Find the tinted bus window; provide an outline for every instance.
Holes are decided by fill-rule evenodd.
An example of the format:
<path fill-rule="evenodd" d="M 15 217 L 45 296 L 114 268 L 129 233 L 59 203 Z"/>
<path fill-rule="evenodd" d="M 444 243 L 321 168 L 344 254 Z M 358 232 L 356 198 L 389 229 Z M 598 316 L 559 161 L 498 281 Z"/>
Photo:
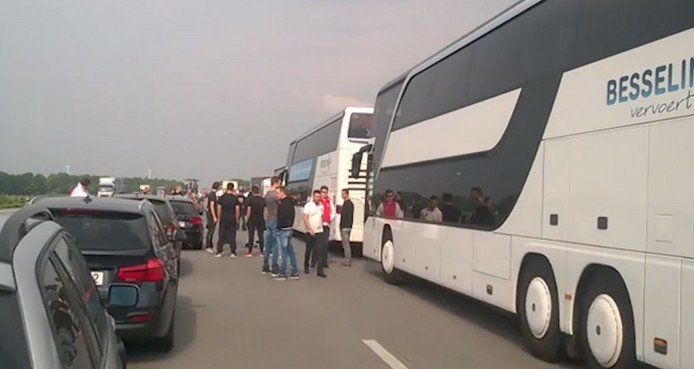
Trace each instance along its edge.
<path fill-rule="evenodd" d="M 349 121 L 348 138 L 353 139 L 368 139 L 374 136 L 373 127 L 374 118 L 373 114 L 363 113 L 354 113 L 350 115 Z"/>

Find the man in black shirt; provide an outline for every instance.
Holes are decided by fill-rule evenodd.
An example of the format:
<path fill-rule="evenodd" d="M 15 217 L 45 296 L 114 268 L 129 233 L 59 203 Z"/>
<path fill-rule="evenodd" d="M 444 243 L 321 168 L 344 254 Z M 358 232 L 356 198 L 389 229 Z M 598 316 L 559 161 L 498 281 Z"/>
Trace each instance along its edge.
<path fill-rule="evenodd" d="M 340 232 L 344 254 L 344 260 L 342 265 L 349 267 L 351 266 L 351 250 L 350 237 L 353 224 L 354 206 L 349 196 L 349 189 L 343 189 L 341 194 L 344 201 L 341 209 Z"/>
<path fill-rule="evenodd" d="M 247 214 L 248 238 L 247 246 L 248 250 L 246 257 L 253 257 L 252 253 L 254 241 L 254 234 L 257 232 L 261 258 L 263 256 L 264 244 L 264 240 L 263 233 L 265 229 L 265 222 L 263 217 L 265 205 L 265 200 L 260 195 L 260 191 L 258 186 L 253 186 L 251 190 L 251 195 L 246 199 L 245 203 Z"/>
<path fill-rule="evenodd" d="M 276 191 L 277 200 L 279 201 L 277 218 L 277 222 L 279 248 L 282 258 L 279 274 L 274 280 L 279 281 L 283 281 L 287 279 L 287 261 L 289 261 L 291 266 L 291 274 L 288 278 L 294 280 L 299 279 L 299 274 L 297 264 L 295 251 L 291 242 L 295 213 L 294 204 L 291 198 L 287 196 L 286 188 L 279 186 Z"/>
<path fill-rule="evenodd" d="M 205 199 L 207 199 L 206 208 L 206 216 L 207 220 L 206 225 L 207 230 L 206 241 L 206 250 L 211 253 L 214 253 L 212 245 L 214 232 L 216 226 L 219 219 L 219 215 L 217 212 L 217 198 L 216 193 L 220 186 L 220 182 L 217 181 L 212 184 L 212 189 Z"/>
<path fill-rule="evenodd" d="M 448 193 L 444 193 L 442 196 L 443 205 L 439 207 L 442 213 L 442 218 L 443 222 L 454 223 L 461 223 L 461 212 L 453 203 L 453 198 L 452 194 Z"/>
<path fill-rule="evenodd" d="M 224 244 L 229 244 L 231 249 L 231 258 L 236 258 L 236 231 L 240 213 L 240 204 L 234 192 L 234 184 L 230 182 L 227 186 L 226 191 L 219 199 L 218 212 L 220 215 L 219 238 L 215 257 L 221 257 L 222 255 Z"/>

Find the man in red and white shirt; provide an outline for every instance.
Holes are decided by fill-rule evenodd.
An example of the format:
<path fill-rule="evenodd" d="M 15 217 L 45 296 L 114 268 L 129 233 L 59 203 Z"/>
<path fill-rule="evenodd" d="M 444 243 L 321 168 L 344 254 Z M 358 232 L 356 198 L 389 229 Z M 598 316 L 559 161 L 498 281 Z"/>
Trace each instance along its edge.
<path fill-rule="evenodd" d="M 84 177 L 84 178 L 80 180 L 76 187 L 71 191 L 70 196 L 71 197 L 87 197 L 89 196 L 88 187 L 89 186 L 91 182 L 89 178 L 88 177 Z"/>
<path fill-rule="evenodd" d="M 395 199 L 395 195 L 393 191 L 389 189 L 385 190 L 385 199 L 378 207 L 376 211 L 376 215 L 392 219 L 399 218 L 403 218 L 404 214 L 399 204 Z"/>
<path fill-rule="evenodd" d="M 323 237 L 322 242 L 325 247 L 326 252 L 322 255 L 324 256 L 323 260 L 324 262 L 323 264 L 327 269 L 328 265 L 327 251 L 329 247 L 330 234 L 331 226 L 332 222 L 335 217 L 336 213 L 335 204 L 331 201 L 330 196 L 329 188 L 325 185 L 320 187 L 321 197 L 320 202 L 323 208 L 322 223 L 323 228 L 322 237 Z M 312 259 L 312 265 L 313 267 L 316 263 L 317 260 L 314 252 L 314 256 Z"/>

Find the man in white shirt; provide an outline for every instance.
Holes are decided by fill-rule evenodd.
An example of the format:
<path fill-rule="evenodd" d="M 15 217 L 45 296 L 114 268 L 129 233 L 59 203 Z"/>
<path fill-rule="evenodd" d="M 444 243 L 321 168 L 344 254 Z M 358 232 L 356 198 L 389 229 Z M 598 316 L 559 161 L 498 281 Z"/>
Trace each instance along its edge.
<path fill-rule="evenodd" d="M 430 197 L 427 207 L 421 210 L 420 215 L 420 219 L 427 221 L 434 222 L 442 222 L 442 217 L 443 219 L 442 213 L 438 207 L 438 197 L 434 195 Z"/>
<path fill-rule="evenodd" d="M 88 187 L 89 186 L 91 182 L 89 178 L 88 177 L 84 177 L 70 193 L 70 197 L 87 197 L 89 196 Z"/>
<path fill-rule="evenodd" d="M 317 275 L 320 277 L 328 277 L 324 272 L 324 254 L 326 251 L 326 245 L 324 244 L 322 235 L 323 229 L 323 206 L 321 202 L 322 196 L 320 190 L 314 190 L 312 201 L 307 202 L 303 210 L 303 220 L 309 234 L 307 239 L 304 263 L 304 273 L 309 275 L 309 264 L 311 257 L 312 251 L 315 252 L 314 258 L 317 262 Z"/>

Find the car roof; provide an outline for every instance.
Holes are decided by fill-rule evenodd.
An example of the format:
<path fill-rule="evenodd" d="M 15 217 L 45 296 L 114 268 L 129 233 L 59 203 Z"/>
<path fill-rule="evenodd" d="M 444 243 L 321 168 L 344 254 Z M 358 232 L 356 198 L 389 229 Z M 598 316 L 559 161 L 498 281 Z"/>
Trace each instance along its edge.
<path fill-rule="evenodd" d="M 135 213 L 142 214 L 144 210 L 153 205 L 146 201 L 136 202 L 127 199 L 84 197 L 86 198 L 70 197 L 52 197 L 40 199 L 37 204 L 46 208 L 61 208 L 84 209 L 130 213 Z"/>
<path fill-rule="evenodd" d="M 0 262 L 10 263 L 15 249 L 23 237 L 30 232 L 31 229 L 44 221 L 53 219 L 52 215 L 45 205 L 28 205 L 20 209 L 10 216 L 1 220 L 0 237 Z"/>
<path fill-rule="evenodd" d="M 185 196 L 175 195 L 169 195 L 165 198 L 171 201 L 186 202 L 192 203 L 192 200 L 189 198 Z"/>
<path fill-rule="evenodd" d="M 168 198 L 156 195 L 132 194 L 134 193 L 126 193 L 122 194 L 117 194 L 112 198 L 119 199 L 126 199 L 131 200 L 135 199 L 140 200 L 147 200 L 159 202 L 168 202 L 169 200 Z"/>

